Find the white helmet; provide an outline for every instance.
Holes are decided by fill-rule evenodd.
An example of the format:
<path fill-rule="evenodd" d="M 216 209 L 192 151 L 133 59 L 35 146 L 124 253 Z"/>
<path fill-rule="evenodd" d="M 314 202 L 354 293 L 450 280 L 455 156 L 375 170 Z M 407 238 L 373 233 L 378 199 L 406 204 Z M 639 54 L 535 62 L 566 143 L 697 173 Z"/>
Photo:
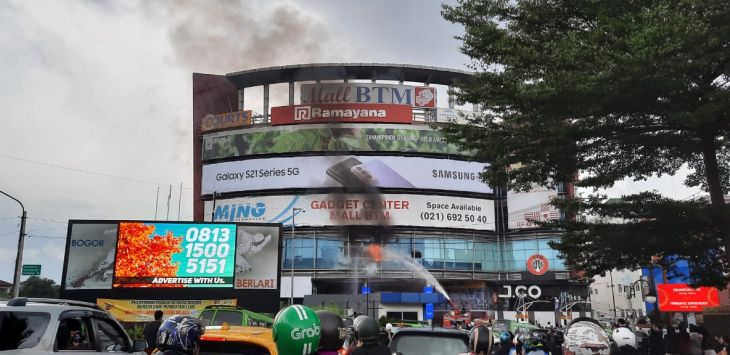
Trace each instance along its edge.
<path fill-rule="evenodd" d="M 392 327 L 393 327 L 391 323 L 388 323 L 385 325 L 385 329 L 387 332 L 391 332 L 392 331 Z"/>
<path fill-rule="evenodd" d="M 620 327 L 613 330 L 612 337 L 617 346 L 621 349 L 623 347 L 628 346 L 637 349 L 637 342 L 636 335 L 628 328 L 624 327 Z"/>

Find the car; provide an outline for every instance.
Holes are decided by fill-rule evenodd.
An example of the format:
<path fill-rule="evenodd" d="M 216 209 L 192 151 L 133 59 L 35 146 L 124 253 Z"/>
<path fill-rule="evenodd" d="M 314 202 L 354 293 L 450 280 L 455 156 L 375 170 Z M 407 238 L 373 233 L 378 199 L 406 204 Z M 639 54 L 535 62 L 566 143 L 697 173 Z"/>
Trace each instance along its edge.
<path fill-rule="evenodd" d="M 144 355 L 147 345 L 144 340 L 132 341 L 117 320 L 95 304 L 69 300 L 19 297 L 0 303 L 0 352 L 4 354 L 51 354 L 56 352 L 118 354 L 126 353 L 131 354 Z"/>
<path fill-rule="evenodd" d="M 260 327 L 271 328 L 273 324 L 273 318 L 269 317 L 265 315 L 253 312 L 237 306 L 219 305 L 211 305 L 205 307 L 200 313 L 198 317 L 205 326 L 221 326 L 225 324 L 232 326 L 241 326 Z"/>
<path fill-rule="evenodd" d="M 272 329 L 261 327 L 239 326 L 231 326 L 224 325 L 220 326 L 207 326 L 205 332 L 201 338 L 200 355 L 217 354 L 234 354 L 257 355 L 277 355 L 277 350 L 273 338 Z"/>
<path fill-rule="evenodd" d="M 469 335 L 467 332 L 454 329 L 450 329 L 434 327 L 435 328 L 401 328 L 393 334 L 389 347 L 391 354 L 414 355 L 427 355 L 460 354 L 469 352 Z"/>

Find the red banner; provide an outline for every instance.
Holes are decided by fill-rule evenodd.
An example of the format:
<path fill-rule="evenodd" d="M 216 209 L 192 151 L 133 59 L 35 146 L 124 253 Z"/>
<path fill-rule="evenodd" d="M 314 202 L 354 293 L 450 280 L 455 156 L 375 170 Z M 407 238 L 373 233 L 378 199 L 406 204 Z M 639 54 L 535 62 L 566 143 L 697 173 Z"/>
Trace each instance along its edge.
<path fill-rule="evenodd" d="M 305 124 L 314 123 L 343 122 L 378 123 L 398 123 L 411 124 L 413 119 L 412 112 L 412 108 L 410 105 L 388 104 L 356 104 L 322 104 L 298 105 L 275 107 L 271 108 L 271 125 Z"/>
<path fill-rule="evenodd" d="M 701 287 L 696 289 L 684 284 L 657 284 L 658 293 L 658 297 L 657 301 L 660 311 L 665 312 L 669 312 L 673 311 L 680 312 L 701 312 L 705 307 L 719 306 L 719 292 L 716 288 L 710 287 Z"/>

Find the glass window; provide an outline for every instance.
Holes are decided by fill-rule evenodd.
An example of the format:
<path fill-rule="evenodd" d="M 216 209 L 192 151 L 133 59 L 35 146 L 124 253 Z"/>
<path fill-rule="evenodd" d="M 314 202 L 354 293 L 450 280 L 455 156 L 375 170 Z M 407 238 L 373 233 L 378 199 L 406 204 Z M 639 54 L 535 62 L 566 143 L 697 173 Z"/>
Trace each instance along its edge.
<path fill-rule="evenodd" d="M 316 264 L 316 269 L 324 269 L 347 268 L 347 261 L 345 253 L 345 241 L 341 239 L 331 238 L 321 238 L 317 237 Z"/>
<path fill-rule="evenodd" d="M 413 252 L 413 248 L 411 246 L 411 238 L 408 236 L 404 237 L 396 237 L 384 242 L 384 246 L 389 250 L 405 257 L 412 257 L 418 254 Z M 384 259 L 381 267 L 385 270 L 399 270 L 403 269 L 405 265 L 401 261 L 397 260 Z"/>
<path fill-rule="evenodd" d="M 127 352 L 127 345 L 126 336 L 124 332 L 108 320 L 97 318 L 92 318 L 96 332 L 96 340 L 99 348 L 107 352 Z"/>
<path fill-rule="evenodd" d="M 204 324 L 202 325 L 208 326 L 212 324 L 212 322 L 215 311 L 211 310 L 205 310 L 203 312 L 202 310 L 200 317 L 200 321 Z"/>
<path fill-rule="evenodd" d="M 88 318 L 75 317 L 60 320 L 56 336 L 57 345 L 59 350 L 69 350 L 73 351 L 84 350 L 96 350 L 90 337 L 90 326 Z"/>
<path fill-rule="evenodd" d="M 420 253 L 422 257 L 420 261 L 423 266 L 428 269 L 444 269 L 444 258 L 443 241 L 441 236 L 438 238 L 414 238 L 413 243 L 413 247 L 416 254 Z"/>
<path fill-rule="evenodd" d="M 242 312 L 238 311 L 218 310 L 216 313 L 215 318 L 212 324 L 213 326 L 221 325 L 225 322 L 229 325 L 243 325 L 243 316 Z"/>
<path fill-rule="evenodd" d="M 444 269 L 461 270 L 471 270 L 473 265 L 473 242 L 470 240 L 448 238 L 444 242 L 444 253 L 445 255 L 444 262 L 445 260 Z"/>
<path fill-rule="evenodd" d="M 0 313 L 0 351 L 31 348 L 35 347 L 39 342 L 43 336 L 50 320 L 50 314 L 39 312 L 10 312 L 4 311 Z"/>
<path fill-rule="evenodd" d="M 288 238 L 284 240 L 284 255 L 282 263 L 282 267 L 288 269 L 292 268 L 292 261 L 295 269 L 310 269 L 314 267 L 314 257 L 315 253 L 313 236 L 302 236 L 298 234 L 295 239 Z"/>

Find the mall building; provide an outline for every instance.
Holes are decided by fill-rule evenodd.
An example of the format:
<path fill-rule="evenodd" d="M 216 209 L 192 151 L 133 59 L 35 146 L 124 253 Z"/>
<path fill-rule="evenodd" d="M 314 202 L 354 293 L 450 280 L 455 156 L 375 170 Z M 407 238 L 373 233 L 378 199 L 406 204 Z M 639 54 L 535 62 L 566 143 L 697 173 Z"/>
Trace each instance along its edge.
<path fill-rule="evenodd" d="M 459 82 L 469 81 L 472 73 L 457 70 L 413 65 L 351 63 L 343 64 L 310 64 L 254 69 L 223 75 L 193 74 L 194 208 L 196 221 L 283 223 L 280 288 L 281 300 L 323 306 L 333 304 L 353 312 L 396 318 L 439 321 L 451 308 L 438 291 L 434 279 L 443 287 L 457 307 L 470 311 L 474 316 L 528 320 L 547 325 L 590 313 L 588 285 L 571 279 L 571 273 L 548 243 L 559 235 L 539 228 L 534 222 L 562 217 L 548 202 L 570 192 L 570 188 L 513 193 L 498 186 L 487 186 L 478 177 L 488 163 L 471 161 L 471 155 L 446 142 L 437 125 L 447 122 L 464 124 L 480 110 L 476 105 L 457 105 L 448 91 Z"/>

